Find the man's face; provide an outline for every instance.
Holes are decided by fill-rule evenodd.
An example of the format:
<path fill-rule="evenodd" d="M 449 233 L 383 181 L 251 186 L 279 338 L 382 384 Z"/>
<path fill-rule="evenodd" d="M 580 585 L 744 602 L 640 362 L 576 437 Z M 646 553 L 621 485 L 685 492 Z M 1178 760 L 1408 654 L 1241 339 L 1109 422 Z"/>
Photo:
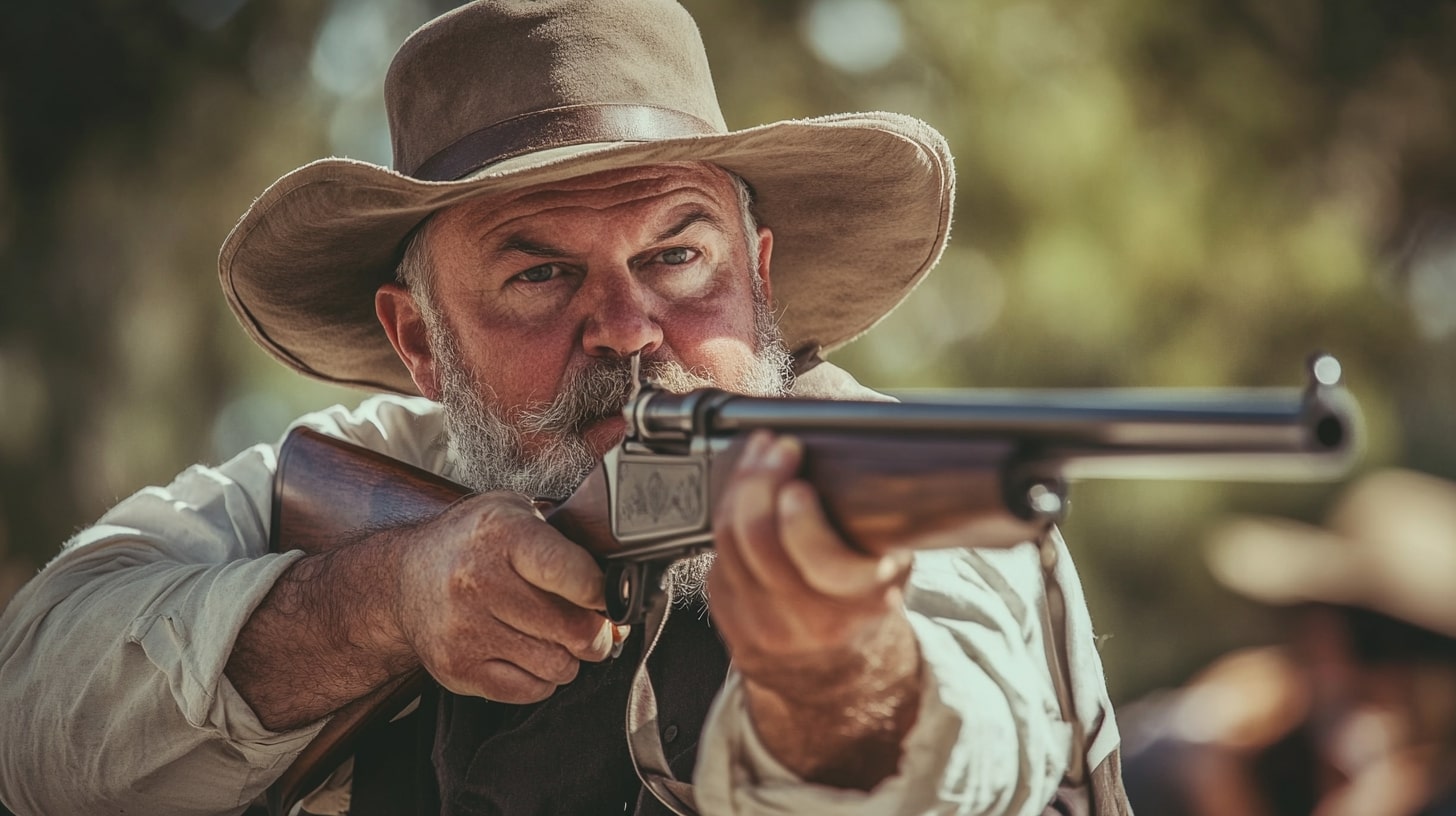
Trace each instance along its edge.
<path fill-rule="evenodd" d="M 548 496 L 579 480 L 590 463 L 619 440 L 624 429 L 619 410 L 627 392 L 626 360 L 639 351 L 648 370 L 676 390 L 712 384 L 747 393 L 781 393 L 786 359 L 767 311 L 768 273 L 772 237 L 765 228 L 754 242 L 746 235 L 736 187 L 726 173 L 709 165 L 683 164 L 610 171 L 565 182 L 467 202 L 438 213 L 425 231 L 434 317 L 414 316 L 402 301 L 379 310 L 391 334 L 422 391 L 445 404 L 453 445 L 477 489 L 509 488 Z M 411 342 L 412 319 L 425 327 L 425 343 Z M 518 474 L 500 474 L 501 465 Z"/>

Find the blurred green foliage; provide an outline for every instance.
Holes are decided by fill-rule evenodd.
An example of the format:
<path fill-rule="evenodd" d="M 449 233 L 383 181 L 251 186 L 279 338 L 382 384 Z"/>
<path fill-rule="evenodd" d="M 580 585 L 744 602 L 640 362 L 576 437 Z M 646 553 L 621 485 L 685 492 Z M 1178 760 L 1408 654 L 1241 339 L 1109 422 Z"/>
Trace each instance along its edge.
<path fill-rule="evenodd" d="M 730 127 L 848 110 L 885 109 L 920 115 L 947 134 L 959 163 L 955 240 L 939 269 L 890 319 L 835 358 L 875 386 L 1297 386 L 1306 354 L 1318 348 L 1338 353 L 1370 424 L 1366 468 L 1396 462 L 1456 477 L 1456 228 L 1456 2 L 1359 1 L 943 0 L 690 1 L 705 38 Z M 297 412 L 359 395 L 308 382 L 274 364 L 239 332 L 214 283 L 215 254 L 227 229 L 269 181 L 314 158 L 335 153 L 388 163 L 378 82 L 392 50 L 410 29 L 447 5 L 419 0 L 187 0 L 142 4 L 13 2 L 0 29 L 0 265 L 6 289 L 0 321 L 0 602 L 81 525 L 141 485 L 166 481 L 189 462 L 222 460 L 253 441 L 272 440 Z M 1099 625 L 1115 698 L 1176 681 L 1218 650 L 1265 637 L 1268 616 L 1215 588 L 1199 557 L 1202 533 L 1225 513 L 1255 511 L 1317 519 L 1335 486 L 1168 484 L 1081 484 L 1068 530 Z"/>

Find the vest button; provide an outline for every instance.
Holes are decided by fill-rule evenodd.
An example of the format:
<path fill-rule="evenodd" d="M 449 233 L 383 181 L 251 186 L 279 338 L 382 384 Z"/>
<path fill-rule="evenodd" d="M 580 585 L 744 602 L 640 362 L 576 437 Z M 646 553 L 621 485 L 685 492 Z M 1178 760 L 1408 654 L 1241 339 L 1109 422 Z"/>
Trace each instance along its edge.
<path fill-rule="evenodd" d="M 670 724 L 663 730 L 663 738 L 664 742 L 669 743 L 673 742 L 677 738 L 679 731 L 678 726 Z"/>

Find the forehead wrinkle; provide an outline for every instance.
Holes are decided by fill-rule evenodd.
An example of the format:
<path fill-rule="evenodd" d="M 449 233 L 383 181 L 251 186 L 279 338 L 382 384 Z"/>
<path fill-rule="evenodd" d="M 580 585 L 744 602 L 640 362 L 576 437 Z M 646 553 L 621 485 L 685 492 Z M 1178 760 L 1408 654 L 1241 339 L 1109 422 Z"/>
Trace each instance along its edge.
<path fill-rule="evenodd" d="M 678 183 L 707 187 L 731 184 L 731 176 L 722 168 L 709 162 L 674 162 L 652 165 L 628 167 L 601 171 L 522 188 L 504 196 L 527 196 L 544 193 L 563 192 L 598 192 L 620 187 L 643 186 L 668 186 Z"/>
<path fill-rule="evenodd" d="M 697 162 L 631 168 L 602 172 L 539 185 L 497 195 L 479 198 L 456 205 L 463 209 L 486 209 L 502 218 L 502 225 L 517 217 L 515 213 L 523 209 L 532 214 L 572 205 L 601 209 L 605 206 L 581 200 L 609 193 L 608 207 L 623 203 L 668 195 L 678 191 L 697 193 L 716 202 L 737 199 L 729 174 L 715 165 Z"/>
<path fill-rule="evenodd" d="M 506 214 L 503 224 L 519 218 L 546 215 L 562 210 L 577 209 L 605 212 L 615 209 L 649 204 L 678 196 L 721 204 L 725 189 L 714 190 L 712 186 L 701 184 L 689 179 L 671 178 L 660 178 L 630 181 L 586 190 L 545 189 L 525 194 L 506 202 L 498 211 Z"/>
<path fill-rule="evenodd" d="M 674 208 L 676 212 L 688 208 L 687 213 L 665 229 L 650 238 L 648 243 L 660 243 L 682 234 L 695 224 L 703 224 L 721 233 L 727 233 L 724 220 L 695 203 L 688 203 Z M 561 257 L 569 254 L 568 250 L 527 236 L 523 233 L 515 232 L 506 236 L 491 254 L 498 256 L 514 253 L 518 253 L 541 257 Z"/>
<path fill-rule="evenodd" d="M 596 207 L 579 202 L 564 203 L 560 206 L 520 214 L 490 225 L 482 230 L 478 228 L 470 230 L 470 240 L 495 257 L 515 252 L 538 257 L 559 257 L 571 254 L 570 250 L 556 245 L 542 235 L 551 231 L 550 221 L 555 217 L 576 210 L 607 212 L 620 207 L 638 207 L 654 204 L 652 198 L 614 202 Z M 696 224 L 703 224 L 721 234 L 730 235 L 726 220 L 713 211 L 721 207 L 721 202 L 708 202 L 705 197 L 691 196 L 686 200 L 670 205 L 650 219 L 641 221 L 640 229 L 647 243 L 659 243 L 681 234 Z M 674 219 L 668 226 L 648 235 L 648 230 L 670 218 Z M 499 239 L 493 238 L 504 233 Z"/>
<path fill-rule="evenodd" d="M 655 200 L 670 199 L 663 211 L 674 214 L 689 206 L 714 216 L 704 220 L 723 234 L 730 234 L 717 212 L 737 208 L 737 192 L 727 171 L 709 163 L 694 162 L 612 170 L 468 200 L 437 214 L 431 221 L 449 222 L 455 227 L 447 231 L 458 241 L 477 247 L 477 251 L 497 256 L 517 250 L 534 257 L 569 255 L 551 239 L 550 220 L 575 209 L 587 212 L 608 212 L 614 208 L 652 205 Z M 660 241 L 674 233 L 669 229 L 648 240 Z M 644 238 L 653 225 L 641 224 Z M 685 229 L 692 224 L 678 223 L 675 228 Z"/>

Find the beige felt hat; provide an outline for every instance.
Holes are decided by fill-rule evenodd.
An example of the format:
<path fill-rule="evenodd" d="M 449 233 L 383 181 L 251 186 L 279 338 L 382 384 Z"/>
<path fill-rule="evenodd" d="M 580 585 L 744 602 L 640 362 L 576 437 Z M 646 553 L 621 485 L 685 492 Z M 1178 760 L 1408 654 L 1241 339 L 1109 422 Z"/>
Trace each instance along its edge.
<path fill-rule="evenodd" d="M 252 338 L 286 365 L 324 381 L 415 394 L 414 384 L 376 321 L 373 304 L 376 287 L 393 278 L 405 237 L 432 212 L 463 200 L 615 168 L 678 161 L 710 161 L 745 178 L 755 190 L 758 214 L 775 231 L 773 293 L 789 348 L 835 348 L 867 330 L 895 307 L 937 261 L 948 235 L 955 177 L 944 137 L 916 118 L 890 113 L 861 113 L 792 120 L 730 132 L 723 121 L 698 30 L 686 11 L 671 0 L 501 0 L 471 3 L 435 19 L 410 36 L 393 59 L 384 87 L 394 150 L 393 169 L 343 158 L 317 160 L 282 177 L 254 202 L 225 241 L 219 259 L 220 280 L 233 310 Z"/>
<path fill-rule="evenodd" d="M 1209 562 L 1214 575 L 1231 589 L 1260 602 L 1277 605 L 1317 602 L 1366 608 L 1451 637 L 1456 637 L 1456 485 L 1438 478 L 1403 470 L 1384 470 L 1365 477 L 1340 496 L 1323 529 L 1286 520 L 1246 518 L 1234 521 L 1214 533 L 1210 540 Z"/>

